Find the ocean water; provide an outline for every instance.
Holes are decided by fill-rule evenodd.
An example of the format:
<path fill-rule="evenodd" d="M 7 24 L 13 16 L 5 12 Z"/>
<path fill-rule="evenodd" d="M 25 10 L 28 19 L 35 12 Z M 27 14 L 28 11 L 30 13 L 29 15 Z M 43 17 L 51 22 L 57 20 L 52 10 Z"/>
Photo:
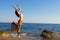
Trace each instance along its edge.
<path fill-rule="evenodd" d="M 57 33 L 60 33 L 60 24 L 49 24 L 37 23 L 24 23 L 21 29 L 21 32 L 33 32 L 40 33 L 44 30 L 47 29 L 53 31 Z M 5 31 L 10 31 L 11 27 L 11 23 L 0 23 L 0 30 Z"/>

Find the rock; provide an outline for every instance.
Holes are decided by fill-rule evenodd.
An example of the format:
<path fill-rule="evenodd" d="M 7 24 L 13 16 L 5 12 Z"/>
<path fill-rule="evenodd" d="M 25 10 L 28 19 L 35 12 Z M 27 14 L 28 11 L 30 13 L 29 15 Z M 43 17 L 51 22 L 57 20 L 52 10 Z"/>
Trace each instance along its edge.
<path fill-rule="evenodd" d="M 44 30 L 41 34 L 41 38 L 42 37 L 49 40 L 60 40 L 60 34 L 58 34 L 54 32 L 48 30 Z"/>
<path fill-rule="evenodd" d="M 1 31 L 0 32 L 0 38 L 8 37 L 12 37 L 12 36 L 9 32 Z"/>
<path fill-rule="evenodd" d="M 11 31 L 17 30 L 17 26 L 19 26 L 14 22 L 12 22 L 11 25 Z"/>

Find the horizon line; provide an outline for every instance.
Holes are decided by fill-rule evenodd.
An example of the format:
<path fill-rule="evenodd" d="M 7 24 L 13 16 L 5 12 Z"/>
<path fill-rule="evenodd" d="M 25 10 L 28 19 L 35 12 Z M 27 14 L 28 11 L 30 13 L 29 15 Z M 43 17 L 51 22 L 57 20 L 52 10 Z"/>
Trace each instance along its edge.
<path fill-rule="evenodd" d="M 38 22 L 22 22 L 25 23 L 35 23 L 46 24 L 60 24 L 60 23 L 44 23 L 40 22 L 42 23 Z M 1 23 L 13 23 L 11 22 L 0 22 Z M 19 22 L 14 22 L 17 23 Z"/>

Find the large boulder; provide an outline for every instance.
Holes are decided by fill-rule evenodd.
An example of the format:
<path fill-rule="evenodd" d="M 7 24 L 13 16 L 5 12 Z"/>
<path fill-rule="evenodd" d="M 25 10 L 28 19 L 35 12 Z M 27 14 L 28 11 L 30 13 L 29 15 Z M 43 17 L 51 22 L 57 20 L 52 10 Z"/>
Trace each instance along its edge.
<path fill-rule="evenodd" d="M 44 30 L 41 34 L 41 38 L 42 37 L 49 40 L 60 40 L 60 34 L 58 34 L 54 32 L 48 30 Z"/>
<path fill-rule="evenodd" d="M 12 37 L 12 36 L 9 32 L 1 31 L 0 32 L 0 38 L 8 37 Z"/>

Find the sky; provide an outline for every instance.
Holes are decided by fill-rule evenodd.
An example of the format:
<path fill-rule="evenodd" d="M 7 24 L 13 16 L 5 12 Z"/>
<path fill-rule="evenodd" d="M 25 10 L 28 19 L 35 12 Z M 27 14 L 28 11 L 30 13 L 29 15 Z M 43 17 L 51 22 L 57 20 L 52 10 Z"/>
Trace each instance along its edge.
<path fill-rule="evenodd" d="M 0 22 L 14 22 L 12 21 L 17 22 L 18 22 L 19 18 L 15 15 L 15 8 L 14 10 L 13 5 L 19 5 L 20 9 L 21 8 L 23 16 L 23 22 L 26 23 L 60 23 L 60 0 L 0 0 Z"/>

